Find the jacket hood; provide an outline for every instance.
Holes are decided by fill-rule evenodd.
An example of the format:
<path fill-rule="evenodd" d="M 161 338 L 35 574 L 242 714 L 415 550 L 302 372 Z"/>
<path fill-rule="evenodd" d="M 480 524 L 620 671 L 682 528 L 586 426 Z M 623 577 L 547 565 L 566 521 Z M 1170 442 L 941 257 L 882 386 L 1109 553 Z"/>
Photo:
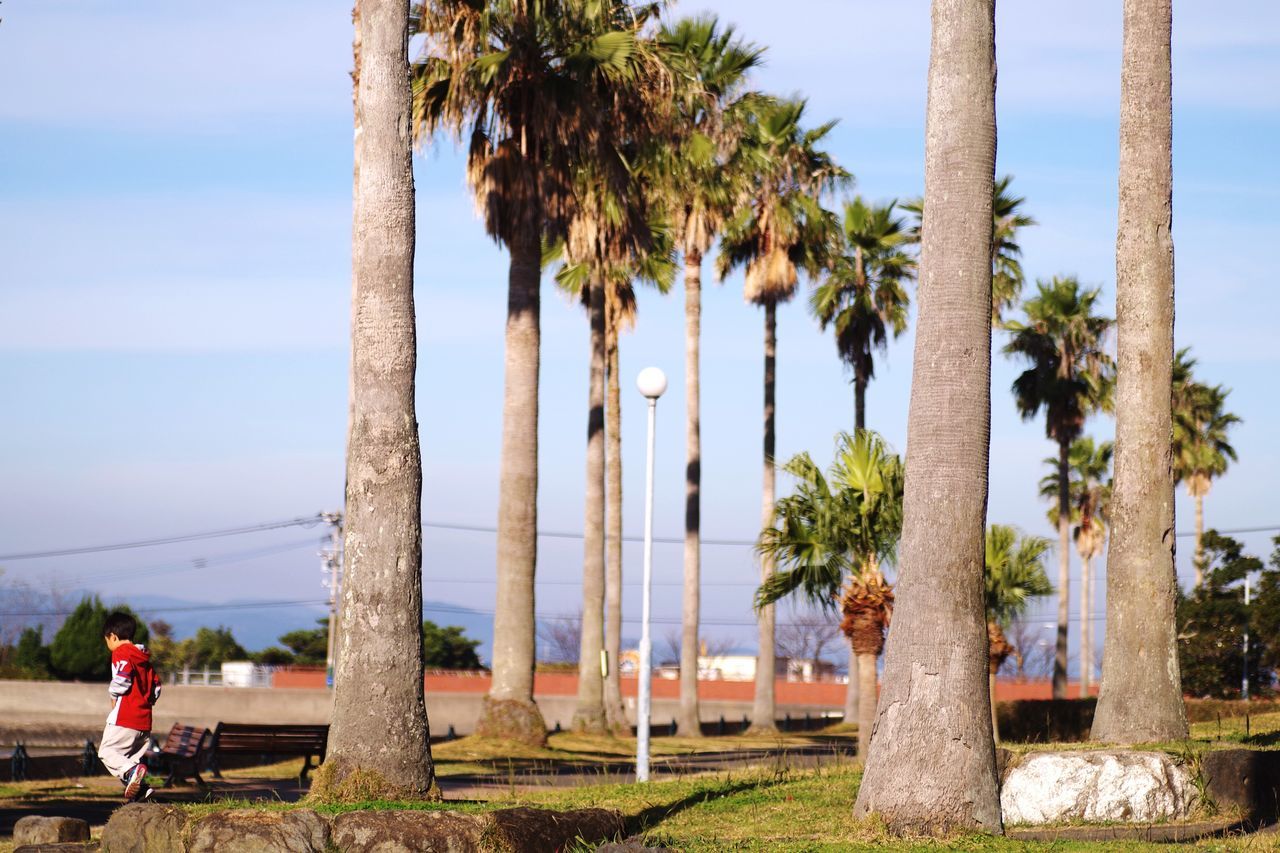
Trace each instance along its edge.
<path fill-rule="evenodd" d="M 145 646 L 131 643 L 127 643 L 120 647 L 123 657 L 131 663 L 137 664 L 150 662 L 150 653 Z"/>

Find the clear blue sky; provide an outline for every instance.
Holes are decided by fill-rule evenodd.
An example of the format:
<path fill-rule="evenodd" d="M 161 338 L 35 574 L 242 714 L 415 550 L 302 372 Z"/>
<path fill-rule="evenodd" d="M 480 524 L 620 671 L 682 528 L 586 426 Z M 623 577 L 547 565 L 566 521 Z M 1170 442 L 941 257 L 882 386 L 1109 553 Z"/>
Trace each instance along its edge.
<path fill-rule="evenodd" d="M 87 3 L 64 0 L 9 0 L 0 30 L 0 374 L 0 553 L 156 536 L 309 514 L 341 505 L 346 397 L 351 165 L 350 28 L 348 3 Z M 1233 387 L 1229 406 L 1245 419 L 1233 438 L 1241 459 L 1205 502 L 1209 524 L 1224 528 L 1280 524 L 1274 499 L 1280 412 L 1274 397 L 1280 293 L 1270 281 L 1280 188 L 1275 141 L 1280 133 L 1280 7 L 1264 0 L 1177 4 L 1175 27 L 1175 222 L 1179 345 L 1193 345 L 1203 380 Z M 1116 2 L 1002 3 L 999 20 L 999 172 L 1010 172 L 1040 225 L 1024 235 L 1025 267 L 1032 277 L 1074 273 L 1113 300 L 1120 15 Z M 506 261 L 475 220 L 458 154 L 448 145 L 417 158 L 419 382 L 427 520 L 491 526 L 496 516 Z M 758 87 L 809 96 L 812 120 L 839 119 L 831 151 L 857 178 L 857 191 L 878 200 L 920 193 L 929 4 L 806 0 L 780 7 L 764 0 L 679 3 L 676 14 L 713 10 L 769 49 Z M 99 590 L 112 599 L 156 593 L 170 581 L 199 582 L 174 596 L 205 601 L 322 598 L 313 531 L 289 531 L 168 548 L 9 564 L 7 577 Z M 762 319 L 734 277 L 705 291 L 703 360 L 704 536 L 751 539 L 758 528 Z M 547 288 L 544 297 L 540 515 L 546 530 L 581 530 L 587 342 L 583 312 Z M 643 410 L 630 378 L 648 363 L 666 368 L 672 385 L 659 409 L 658 534 L 682 530 L 682 299 L 641 294 L 638 328 L 622 342 L 627 532 L 642 529 Z M 852 426 L 852 393 L 834 350 L 798 301 L 780 310 L 778 452 L 829 456 L 833 433 Z M 1007 389 L 1018 368 L 998 357 L 994 368 L 990 519 L 1051 536 L 1035 486 L 1051 448 L 1039 423 L 1022 423 Z M 486 533 L 426 532 L 426 598 L 491 609 L 494 541 Z M 706 547 L 706 621 L 746 623 L 754 566 L 749 548 Z M 912 342 L 910 332 L 892 345 L 869 392 L 868 422 L 903 449 Z M 540 551 L 540 613 L 576 611 L 582 547 L 571 540 L 543 540 Z M 658 546 L 655 616 L 677 619 L 680 547 Z M 290 542 L 292 551 L 178 574 L 130 574 Z M 706 634 L 749 640 L 750 628 L 710 624 Z M 238 625 L 257 616 L 211 611 L 208 621 Z M 1244 537 L 1255 552 L 1270 552 L 1268 534 Z M 1179 529 L 1190 529 L 1190 504 L 1179 496 Z M 628 579 L 639 574 L 639 550 L 627 549 Z M 1109 438 L 1112 421 L 1098 417 L 1088 431 Z M 628 589 L 628 615 L 639 614 L 635 588 Z"/>

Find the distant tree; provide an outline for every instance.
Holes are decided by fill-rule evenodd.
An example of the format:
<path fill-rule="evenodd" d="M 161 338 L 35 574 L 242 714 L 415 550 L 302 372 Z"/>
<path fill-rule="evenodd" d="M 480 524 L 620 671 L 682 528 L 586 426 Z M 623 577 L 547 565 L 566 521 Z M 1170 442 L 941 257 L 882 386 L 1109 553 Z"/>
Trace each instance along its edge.
<path fill-rule="evenodd" d="M 21 634 L 14 650 L 13 663 L 26 678 L 49 678 L 51 664 L 49 647 L 43 643 L 43 627 L 27 627 Z"/>
<path fill-rule="evenodd" d="M 1204 582 L 1193 589 L 1190 596 L 1180 595 L 1177 607 L 1179 660 L 1184 691 L 1190 695 L 1219 698 L 1239 698 L 1244 674 L 1244 633 L 1250 628 L 1250 611 L 1259 607 L 1258 603 L 1245 606 L 1243 583 L 1246 574 L 1263 570 L 1262 560 L 1244 553 L 1241 544 L 1210 529 L 1203 537 L 1205 575 Z M 1248 655 L 1251 693 L 1262 683 L 1270 684 L 1270 677 L 1260 680 L 1262 659 L 1272 657 L 1262 637 L 1251 637 Z M 1276 586 L 1273 576 L 1267 586 L 1269 591 Z"/>
<path fill-rule="evenodd" d="M 464 636 L 464 629 L 458 626 L 439 627 L 433 621 L 423 621 L 423 636 L 424 666 L 429 669 L 464 670 L 475 670 L 484 668 L 475 650 L 481 642 Z"/>
<path fill-rule="evenodd" d="M 328 617 L 323 617 L 317 620 L 318 629 L 301 629 L 289 632 L 279 637 L 279 642 L 289 649 L 294 658 L 293 662 L 305 665 L 317 665 L 326 663 L 328 651 Z"/>
<path fill-rule="evenodd" d="M 148 646 L 153 667 L 162 675 L 167 672 L 175 671 L 181 668 L 183 662 L 181 656 L 181 644 L 174 639 L 171 624 L 163 620 L 154 620 L 148 624 L 151 640 Z"/>
<path fill-rule="evenodd" d="M 993 733 L 999 741 L 997 716 L 995 710 L 995 682 L 997 672 L 1009 656 L 1015 655 L 1021 660 L 1022 650 L 1008 639 L 1006 632 L 1026 611 L 1032 599 L 1052 594 L 1053 588 L 1045 572 L 1042 559 L 1051 546 L 1049 540 L 1039 536 L 1020 535 L 1014 527 L 993 524 L 988 526 L 985 538 L 984 579 L 984 597 L 987 619 L 989 675 L 989 691 L 991 700 Z"/>
<path fill-rule="evenodd" d="M 286 649 L 276 646 L 270 646 L 250 655 L 256 664 L 267 666 L 285 666 L 294 664 L 298 662 L 293 653 Z"/>
<path fill-rule="evenodd" d="M 1256 588 L 1251 615 L 1251 640 L 1254 636 L 1261 644 L 1261 663 L 1274 677 L 1280 669 L 1280 535 L 1273 538 L 1273 551 L 1270 558 L 1270 568 L 1262 573 Z"/>
<path fill-rule="evenodd" d="M 1082 288 L 1076 277 L 1055 277 L 1049 281 L 1039 281 L 1037 294 L 1022 304 L 1025 320 L 1005 322 L 1004 327 L 1012 336 L 1003 353 L 1025 360 L 1028 366 L 1015 380 L 1012 387 L 1019 412 L 1026 421 L 1045 411 L 1046 436 L 1058 444 L 1058 557 L 1059 561 L 1057 646 L 1053 686 L 1053 698 L 1066 698 L 1068 640 L 1071 500 L 1069 491 L 1070 447 L 1081 435 L 1088 416 L 1100 410 L 1110 411 L 1110 390 L 1114 382 L 1114 362 L 1105 350 L 1105 341 L 1115 321 L 1095 312 L 1101 288 Z"/>
<path fill-rule="evenodd" d="M 223 626 L 214 629 L 203 627 L 199 628 L 193 638 L 183 642 L 190 645 L 186 662 L 197 667 L 219 667 L 224 661 L 241 660 L 248 660 L 250 655 L 235 639 L 230 629 Z"/>
<path fill-rule="evenodd" d="M 1195 501 L 1194 520 L 1195 537 L 1193 559 L 1196 586 L 1202 582 L 1204 514 L 1203 503 L 1211 489 L 1213 481 L 1225 474 L 1229 464 L 1237 459 L 1236 451 L 1228 440 L 1228 431 L 1242 421 L 1238 416 L 1225 410 L 1225 403 L 1230 391 L 1222 386 L 1207 386 L 1195 380 L 1193 373 L 1197 361 L 1189 355 L 1189 348 L 1183 348 L 1176 353 L 1173 369 L 1172 411 L 1173 427 L 1173 471 L 1175 485 L 1185 483 L 1189 494 Z"/>
<path fill-rule="evenodd" d="M 576 664 L 580 653 L 581 615 L 574 615 L 547 620 L 539 624 L 536 635 L 543 645 L 541 656 L 544 662 L 558 664 Z"/>
<path fill-rule="evenodd" d="M 127 606 L 118 606 L 109 610 L 97 596 L 85 596 L 56 634 L 50 646 L 50 659 L 53 673 L 63 680 L 107 681 L 110 677 L 110 654 L 103 641 L 102 626 L 111 610 L 133 613 Z M 134 643 L 145 644 L 150 637 L 146 624 L 139 618 Z"/>

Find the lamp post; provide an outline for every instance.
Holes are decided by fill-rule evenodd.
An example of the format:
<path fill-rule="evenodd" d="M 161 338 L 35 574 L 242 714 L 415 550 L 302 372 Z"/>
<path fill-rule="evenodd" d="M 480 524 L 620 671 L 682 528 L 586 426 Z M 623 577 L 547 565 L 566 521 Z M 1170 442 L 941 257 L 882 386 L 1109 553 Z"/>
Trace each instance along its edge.
<path fill-rule="evenodd" d="M 642 370 L 637 378 L 637 388 L 648 401 L 648 421 L 642 598 L 641 637 L 639 647 L 636 782 L 644 782 L 649 780 L 651 688 L 651 645 L 650 624 L 652 563 L 654 471 L 656 403 L 668 386 L 664 372 L 654 366 Z"/>

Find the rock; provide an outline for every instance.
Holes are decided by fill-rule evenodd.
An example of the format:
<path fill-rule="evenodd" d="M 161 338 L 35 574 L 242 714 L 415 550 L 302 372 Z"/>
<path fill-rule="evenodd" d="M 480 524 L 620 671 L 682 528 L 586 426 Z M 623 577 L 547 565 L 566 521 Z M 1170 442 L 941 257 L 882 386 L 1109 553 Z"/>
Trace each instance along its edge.
<path fill-rule="evenodd" d="M 197 821 L 191 829 L 187 853 L 258 853 L 263 850 L 284 853 L 323 853 L 329 848 L 330 828 L 328 822 L 314 811 L 303 809 L 284 811 L 244 809 L 214 813 Z"/>
<path fill-rule="evenodd" d="M 1204 752 L 1200 757 L 1200 768 L 1209 797 L 1220 809 L 1236 809 L 1248 819 L 1271 822 L 1277 820 L 1279 803 L 1276 792 L 1280 789 L 1280 753 L 1245 749 L 1224 749 Z"/>
<path fill-rule="evenodd" d="M 1028 754 L 1007 770 L 1001 792 L 1001 806 L 1005 825 L 1078 821 L 1097 822 L 1147 822 L 1186 818 L 1196 804 L 1198 794 L 1190 773 L 1163 752 L 1097 750 L 1073 752 L 1045 752 Z"/>
<path fill-rule="evenodd" d="M 13 842 L 15 846 L 55 844 L 69 842 L 87 842 L 90 838 L 90 829 L 87 822 L 80 819 L 65 817 L 51 817 L 32 815 L 19 819 L 14 827 Z"/>
<path fill-rule="evenodd" d="M 540 809 L 520 808 L 473 814 L 447 810 L 359 811 L 342 814 L 333 821 L 333 843 L 339 850 L 361 853 L 467 853 L 480 850 L 547 851 L 566 849 L 579 840 L 590 843 L 620 837 L 623 831 L 623 821 L 617 812 L 595 809 L 560 812 Z"/>
<path fill-rule="evenodd" d="M 484 821 L 481 815 L 441 810 L 406 810 L 402 811 L 357 811 L 344 813 L 333 820 L 333 843 L 337 849 L 354 853 L 460 853 L 477 850 L 484 832 Z"/>
<path fill-rule="evenodd" d="M 102 833 L 101 847 L 104 853 L 182 853 L 184 846 L 182 836 L 188 818 L 185 811 L 175 806 L 155 804 L 131 804 L 115 810 Z"/>
<path fill-rule="evenodd" d="M 18 846 L 14 848 L 13 853 L 85 853 L 85 851 L 95 851 L 99 849 L 97 843 L 91 842 L 65 842 L 63 843 L 55 843 Z"/>
<path fill-rule="evenodd" d="M 626 830 L 621 816 L 618 812 L 604 809 L 584 809 L 560 812 L 551 810 L 527 808 L 515 808 L 491 812 L 488 816 L 493 820 L 494 832 L 488 836 L 497 842 L 500 848 L 514 851 L 559 850 L 568 848 L 577 841 L 598 842 L 620 839 Z"/>

